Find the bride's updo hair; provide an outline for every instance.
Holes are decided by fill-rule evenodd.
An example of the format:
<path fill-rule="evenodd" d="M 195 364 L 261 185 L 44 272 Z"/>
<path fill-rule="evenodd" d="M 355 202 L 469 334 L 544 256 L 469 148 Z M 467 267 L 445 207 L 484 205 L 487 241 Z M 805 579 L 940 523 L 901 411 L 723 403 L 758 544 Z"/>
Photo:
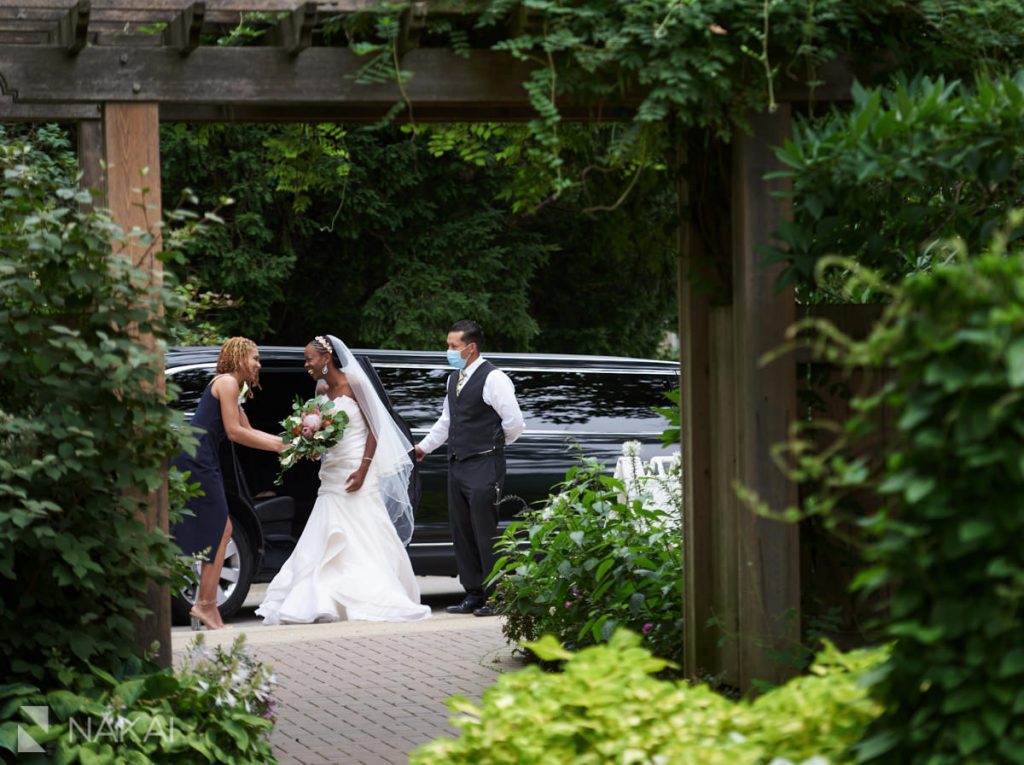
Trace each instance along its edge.
<path fill-rule="evenodd" d="M 250 354 L 258 348 L 255 342 L 245 337 L 231 337 L 222 345 L 215 370 L 219 374 L 229 374 L 244 368 Z M 250 385 L 249 397 L 253 396 L 252 389 L 260 388 L 257 370 L 248 381 Z"/>
<path fill-rule="evenodd" d="M 331 363 L 336 369 L 341 370 L 343 366 L 331 342 L 324 335 L 317 335 L 309 344 L 321 352 L 329 355 L 331 359 Z"/>

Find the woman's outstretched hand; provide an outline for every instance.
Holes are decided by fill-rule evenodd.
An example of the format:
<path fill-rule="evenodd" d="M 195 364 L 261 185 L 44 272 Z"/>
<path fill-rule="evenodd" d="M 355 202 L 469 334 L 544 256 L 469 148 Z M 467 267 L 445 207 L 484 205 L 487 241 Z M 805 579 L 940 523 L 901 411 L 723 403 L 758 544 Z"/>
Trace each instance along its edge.
<path fill-rule="evenodd" d="M 351 473 L 345 485 L 346 492 L 351 493 L 358 491 L 364 483 L 367 471 L 367 463 L 363 463 L 364 466 L 359 468 Z"/>

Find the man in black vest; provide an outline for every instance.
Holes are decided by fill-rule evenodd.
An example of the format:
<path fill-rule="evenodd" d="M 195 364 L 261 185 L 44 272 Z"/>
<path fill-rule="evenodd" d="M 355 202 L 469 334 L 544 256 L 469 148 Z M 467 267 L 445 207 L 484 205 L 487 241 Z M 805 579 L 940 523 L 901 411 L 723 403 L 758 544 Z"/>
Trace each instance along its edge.
<path fill-rule="evenodd" d="M 447 612 L 490 617 L 496 612 L 488 601 L 489 589 L 484 583 L 495 562 L 494 544 L 497 531 L 498 509 L 505 473 L 504 446 L 518 439 L 525 427 L 513 384 L 507 375 L 482 358 L 483 330 L 476 321 L 464 320 L 451 325 L 448 335 L 448 361 L 457 371 L 450 375 L 441 416 L 424 439 L 415 447 L 418 461 L 442 444 L 448 442 L 448 494 L 449 516 L 460 581 L 466 592 L 462 603 L 447 607 Z"/>

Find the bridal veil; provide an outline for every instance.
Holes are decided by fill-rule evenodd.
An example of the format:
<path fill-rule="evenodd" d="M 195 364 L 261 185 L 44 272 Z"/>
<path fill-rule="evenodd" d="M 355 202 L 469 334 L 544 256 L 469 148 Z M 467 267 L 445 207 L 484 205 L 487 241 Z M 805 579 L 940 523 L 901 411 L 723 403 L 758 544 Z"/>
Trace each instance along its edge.
<path fill-rule="evenodd" d="M 343 342 L 333 335 L 328 335 L 328 339 L 332 345 L 357 402 L 367 422 L 377 441 L 377 446 L 373 459 L 377 469 L 382 499 L 403 545 L 407 545 L 413 535 L 414 515 L 409 496 L 409 483 L 413 465 L 410 455 L 413 447 L 395 422 L 367 374 Z"/>

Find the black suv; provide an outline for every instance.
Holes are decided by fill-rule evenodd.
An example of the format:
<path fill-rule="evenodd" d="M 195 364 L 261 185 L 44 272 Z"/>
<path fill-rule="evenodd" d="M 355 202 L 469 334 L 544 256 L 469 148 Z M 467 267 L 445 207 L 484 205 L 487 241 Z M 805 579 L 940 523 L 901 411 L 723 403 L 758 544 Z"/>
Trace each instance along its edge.
<path fill-rule="evenodd" d="M 658 438 L 668 423 L 652 409 L 669 405 L 663 394 L 679 387 L 678 363 L 615 357 L 487 353 L 486 358 L 511 376 L 526 423 L 526 431 L 507 451 L 506 497 L 500 508 L 503 526 L 524 507 L 546 498 L 577 459 L 576 447 L 612 467 L 626 440 L 640 440 L 645 458 L 664 453 Z M 269 581 L 288 558 L 309 516 L 318 490 L 317 463 L 301 462 L 286 473 L 281 487 L 273 484 L 278 472 L 276 455 L 227 443 L 221 456 L 234 532 L 226 557 L 219 598 L 222 615 L 233 615 L 244 601 L 251 583 Z M 351 350 L 362 365 L 414 445 L 419 441 L 440 415 L 447 377 L 450 371 L 443 352 Z M 447 517 L 445 449 L 439 448 L 418 465 L 410 488 L 416 505 L 416 527 L 407 551 L 417 575 L 457 575 Z M 244 407 L 253 427 L 276 434 L 296 397 L 311 398 L 315 386 L 303 367 L 303 348 L 261 346 L 261 389 Z M 172 348 L 167 354 L 166 377 L 181 390 L 175 406 L 191 415 L 214 372 L 218 347 Z M 175 621 L 184 620 L 189 606 L 183 601 L 174 602 Z"/>

